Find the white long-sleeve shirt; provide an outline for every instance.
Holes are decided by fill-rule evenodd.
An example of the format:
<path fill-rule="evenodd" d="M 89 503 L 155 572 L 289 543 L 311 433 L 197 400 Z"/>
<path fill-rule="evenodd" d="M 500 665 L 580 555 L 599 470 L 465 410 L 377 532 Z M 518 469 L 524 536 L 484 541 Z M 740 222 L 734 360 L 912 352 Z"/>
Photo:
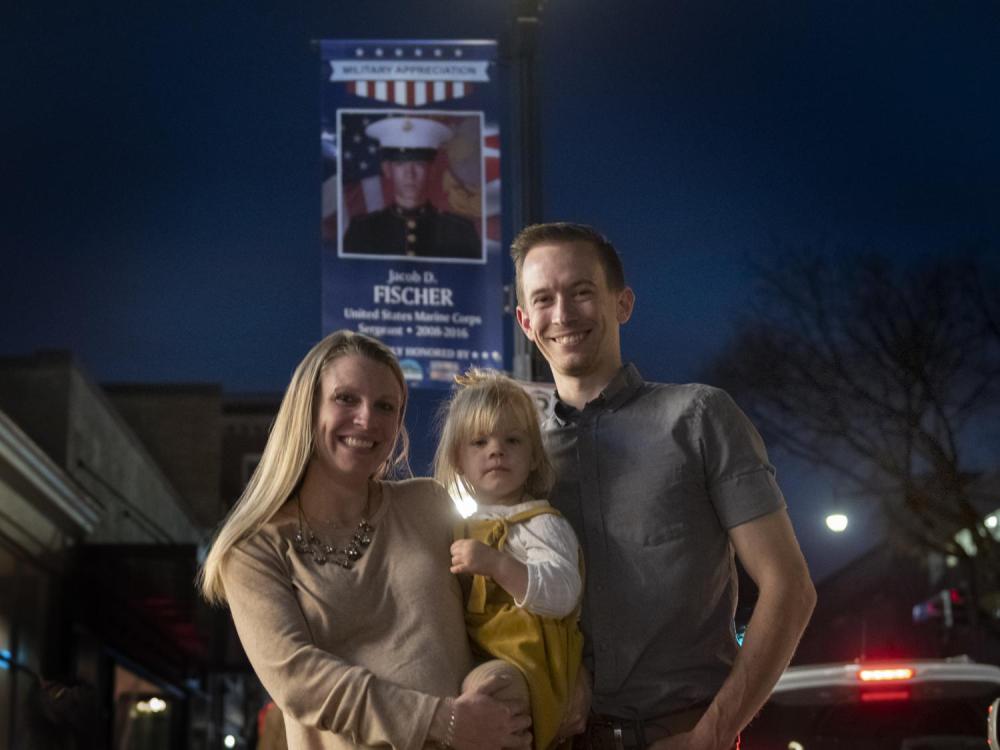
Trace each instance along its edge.
<path fill-rule="evenodd" d="M 518 606 L 540 616 L 562 618 L 571 613 L 579 602 L 582 586 L 579 564 L 579 544 L 573 529 L 563 517 L 547 512 L 510 526 L 504 549 L 527 567 L 528 582 L 524 600 L 514 600 Z M 550 505 L 546 500 L 531 500 L 511 506 L 501 505 L 480 505 L 470 519 L 505 519 L 535 507 Z"/>

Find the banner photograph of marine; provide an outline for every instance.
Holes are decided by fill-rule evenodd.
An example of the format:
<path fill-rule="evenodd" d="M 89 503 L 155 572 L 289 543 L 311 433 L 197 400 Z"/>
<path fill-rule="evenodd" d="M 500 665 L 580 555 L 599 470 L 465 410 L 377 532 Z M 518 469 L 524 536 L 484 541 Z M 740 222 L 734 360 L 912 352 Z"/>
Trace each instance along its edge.
<path fill-rule="evenodd" d="M 392 202 L 384 208 L 352 219 L 344 236 L 343 247 L 345 253 L 354 254 L 477 259 L 483 255 L 483 243 L 472 221 L 457 214 L 440 210 L 429 200 L 429 182 L 432 164 L 440 148 L 452 138 L 452 130 L 436 120 L 409 116 L 391 116 L 373 122 L 365 130 L 366 136 L 378 141 L 382 176 L 392 189 Z"/>

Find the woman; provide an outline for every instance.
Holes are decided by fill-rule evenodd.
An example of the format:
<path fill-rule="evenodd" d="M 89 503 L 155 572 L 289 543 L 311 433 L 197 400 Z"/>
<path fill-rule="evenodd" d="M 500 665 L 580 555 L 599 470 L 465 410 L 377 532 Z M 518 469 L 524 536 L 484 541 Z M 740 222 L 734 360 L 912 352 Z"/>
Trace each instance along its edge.
<path fill-rule="evenodd" d="M 491 696 L 502 683 L 491 677 L 477 690 L 453 699 L 471 663 L 463 622 L 461 590 L 448 568 L 453 505 L 441 486 L 431 480 L 385 481 L 390 470 L 405 462 L 407 439 L 403 422 L 407 390 L 400 366 L 388 347 L 364 335 L 339 330 L 315 345 L 295 370 L 256 472 L 216 537 L 202 570 L 200 586 L 208 601 L 229 604 L 243 647 L 263 684 L 285 714 L 289 748 L 340 748 L 378 745 L 418 749 L 430 741 L 462 749 L 530 746 L 529 717 Z"/>

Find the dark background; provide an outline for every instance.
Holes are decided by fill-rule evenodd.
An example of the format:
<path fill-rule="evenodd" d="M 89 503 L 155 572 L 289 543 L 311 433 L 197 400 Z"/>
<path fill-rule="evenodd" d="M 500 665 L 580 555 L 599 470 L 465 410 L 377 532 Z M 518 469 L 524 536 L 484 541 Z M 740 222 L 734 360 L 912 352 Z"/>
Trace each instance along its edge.
<path fill-rule="evenodd" d="M 812 247 L 835 254 L 878 249 L 902 265 L 975 245 L 992 249 L 1000 235 L 1000 103 L 1000 5 L 992 2 L 621 2 L 551 0 L 543 11 L 540 73 L 545 217 L 596 224 L 619 246 L 639 301 L 624 334 L 625 353 L 650 380 L 698 380 L 749 299 L 748 261 Z M 220 381 L 228 392 L 279 391 L 320 330 L 320 179 L 318 58 L 309 40 L 321 38 L 499 38 L 508 32 L 512 5 L 496 0 L 325 2 L 42 2 L 0 9 L 0 174 L 4 183 L 0 211 L 0 355 L 26 354 L 41 348 L 71 348 L 97 381 Z M 832 489 L 802 466 L 775 455 L 794 521 L 816 576 L 822 576 L 879 538 L 874 519 L 862 517 L 844 535 L 833 538 L 821 527 Z M 425 470 L 432 399 L 418 396 L 411 422 L 420 446 L 414 470 Z"/>

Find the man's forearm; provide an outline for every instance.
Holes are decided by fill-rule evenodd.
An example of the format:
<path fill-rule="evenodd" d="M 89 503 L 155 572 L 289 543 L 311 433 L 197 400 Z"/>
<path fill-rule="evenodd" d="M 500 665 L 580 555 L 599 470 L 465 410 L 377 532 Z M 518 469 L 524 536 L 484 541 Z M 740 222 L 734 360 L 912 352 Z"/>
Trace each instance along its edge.
<path fill-rule="evenodd" d="M 809 619 L 815 603 L 815 592 L 807 573 L 803 572 L 778 586 L 770 585 L 762 587 L 741 648 L 738 653 L 731 672 L 702 718 L 692 732 L 692 740 L 695 747 L 719 749 L 731 747 L 737 736 L 764 704 L 778 679 L 789 663 Z"/>

